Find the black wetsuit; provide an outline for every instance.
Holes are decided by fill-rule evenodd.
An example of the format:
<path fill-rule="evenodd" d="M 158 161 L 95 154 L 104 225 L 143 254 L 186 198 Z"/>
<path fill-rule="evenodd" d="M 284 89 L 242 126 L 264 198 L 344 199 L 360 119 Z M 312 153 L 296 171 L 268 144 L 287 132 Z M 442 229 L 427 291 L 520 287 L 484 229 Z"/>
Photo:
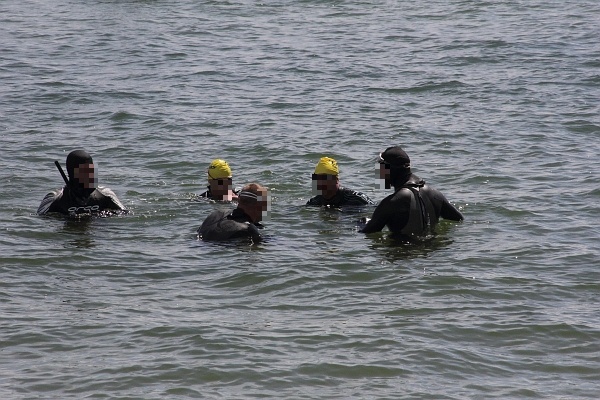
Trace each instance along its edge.
<path fill-rule="evenodd" d="M 44 215 L 48 213 L 55 212 L 70 216 L 91 215 L 98 215 L 112 213 L 126 212 L 125 208 L 111 189 L 107 188 L 99 187 L 87 195 L 76 195 L 74 191 L 69 188 L 69 186 L 62 187 L 62 189 L 48 193 L 42 201 L 37 211 L 37 215 Z"/>
<path fill-rule="evenodd" d="M 213 211 L 205 220 L 197 231 L 200 238 L 206 241 L 219 241 L 246 237 L 250 237 L 255 244 L 263 239 L 258 230 L 263 228 L 262 224 L 252 222 L 250 218 L 245 212 L 238 208 L 230 212 L 219 210 Z"/>
<path fill-rule="evenodd" d="M 204 192 L 199 195 L 197 195 L 197 197 L 210 199 L 212 198 L 212 194 L 209 186 L 208 189 Z"/>
<path fill-rule="evenodd" d="M 344 187 L 340 187 L 335 195 L 331 198 L 327 199 L 322 195 L 318 195 L 310 199 L 306 204 L 310 206 L 327 206 L 337 208 L 344 206 L 352 206 L 371 205 L 375 204 L 369 197 L 362 193 Z"/>
<path fill-rule="evenodd" d="M 199 198 L 213 199 L 213 196 L 210 189 L 210 186 L 208 186 L 207 190 L 199 195 L 196 196 Z M 237 195 L 240 191 L 239 189 L 236 189 L 232 190 L 232 192 Z"/>
<path fill-rule="evenodd" d="M 409 178 L 402 186 L 396 187 L 396 191 L 381 201 L 375 210 L 370 220 L 360 232 L 368 233 L 380 231 L 386 225 L 392 233 L 405 235 L 421 235 L 427 233 L 427 229 L 432 229 L 438 222 L 440 217 L 446 219 L 457 221 L 463 220 L 462 214 L 444 197 L 442 193 L 428 185 L 416 175 L 410 174 Z"/>

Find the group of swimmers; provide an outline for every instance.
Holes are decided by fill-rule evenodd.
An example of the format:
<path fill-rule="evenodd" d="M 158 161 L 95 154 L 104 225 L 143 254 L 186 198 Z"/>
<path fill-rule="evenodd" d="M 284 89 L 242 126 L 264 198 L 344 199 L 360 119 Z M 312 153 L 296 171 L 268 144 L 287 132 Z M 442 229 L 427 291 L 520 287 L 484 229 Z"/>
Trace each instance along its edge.
<path fill-rule="evenodd" d="M 427 234 L 436 226 L 440 218 L 456 221 L 463 221 L 463 216 L 442 194 L 411 172 L 410 159 L 404 150 L 397 145 L 388 148 L 379 155 L 379 174 L 387 189 L 394 187 L 394 192 L 382 200 L 376 207 L 371 218 L 364 218 L 359 232 L 368 233 L 380 231 L 386 226 L 394 234 L 405 236 L 419 236 Z M 233 189 L 231 169 L 225 160 L 217 159 L 212 161 L 207 171 L 208 188 L 200 197 L 216 201 L 238 203 L 232 211 L 214 210 L 204 221 L 197 231 L 200 238 L 206 241 L 220 241 L 243 237 L 248 237 L 255 243 L 263 240 L 259 230 L 263 228 L 261 221 L 269 210 L 270 200 L 268 188 L 256 183 L 250 183 L 238 191 Z M 37 214 L 57 213 L 78 218 L 91 215 L 107 216 L 112 214 L 127 213 L 126 209 L 112 190 L 98 186 L 92 157 L 85 150 L 74 150 L 66 158 L 67 177 L 57 161 L 56 163 L 65 181 L 65 186 L 46 195 L 37 210 Z M 321 157 L 312 175 L 313 191 L 317 195 L 308 200 L 307 205 L 335 208 L 351 206 L 376 205 L 366 194 L 340 186 L 339 169 L 336 161 L 329 157 Z"/>

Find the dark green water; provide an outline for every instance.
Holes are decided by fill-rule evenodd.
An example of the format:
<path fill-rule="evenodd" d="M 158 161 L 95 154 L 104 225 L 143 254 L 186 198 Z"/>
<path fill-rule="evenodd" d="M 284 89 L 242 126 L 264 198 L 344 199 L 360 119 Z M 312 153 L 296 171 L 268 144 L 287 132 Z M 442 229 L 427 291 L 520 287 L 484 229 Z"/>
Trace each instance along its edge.
<path fill-rule="evenodd" d="M 429 2 L 235 1 L 177 1 L 21 2 L 11 0 L 0 2 L 0 183 L 0 399 L 110 398 L 115 399 L 253 398 L 334 399 L 595 398 L 600 391 L 600 283 L 599 218 L 600 84 L 599 5 L 594 1 Z M 380 200 L 390 193 L 374 185 L 375 156 L 387 146 L 401 144 L 410 155 L 415 172 L 444 193 L 466 215 L 463 223 L 442 222 L 432 240 L 414 244 L 397 243 L 384 232 L 366 237 L 356 231 L 355 220 L 373 211 L 339 212 L 303 207 L 311 192 L 310 176 L 318 159 L 326 154 L 339 160 L 342 184 Z M 216 157 L 228 159 L 238 187 L 254 180 L 270 187 L 273 200 L 264 243 L 256 246 L 199 243 L 194 231 L 217 205 L 190 200 L 204 189 L 206 166 Z M 63 183 L 52 163 L 80 146 L 93 154 L 101 184 L 112 188 L 134 214 L 123 217 L 77 222 L 34 215 L 43 196 Z"/>

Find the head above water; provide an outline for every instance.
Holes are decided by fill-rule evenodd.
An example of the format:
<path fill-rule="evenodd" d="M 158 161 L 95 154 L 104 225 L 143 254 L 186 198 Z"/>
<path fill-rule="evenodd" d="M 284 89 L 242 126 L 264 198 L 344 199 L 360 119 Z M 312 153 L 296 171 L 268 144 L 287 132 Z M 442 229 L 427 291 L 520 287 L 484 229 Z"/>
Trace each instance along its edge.
<path fill-rule="evenodd" d="M 81 149 L 70 152 L 66 160 L 67 171 L 69 178 L 69 186 L 80 194 L 88 195 L 96 188 L 97 178 L 96 180 L 95 168 L 92 157 L 84 150 Z"/>
<path fill-rule="evenodd" d="M 232 174 L 231 169 L 226 161 L 221 159 L 216 159 L 212 161 L 207 170 L 208 187 L 210 192 L 210 197 L 215 200 L 224 201 L 231 201 L 237 199 L 236 195 L 233 191 Z"/>
<path fill-rule="evenodd" d="M 74 169 L 82 164 L 93 164 L 93 160 L 91 156 L 84 150 L 75 150 L 68 154 L 66 161 L 67 172 L 70 180 L 72 180 L 74 176 Z"/>
<path fill-rule="evenodd" d="M 330 175 L 339 176 L 339 170 L 338 165 L 335 159 L 328 157 L 322 157 L 317 164 L 314 171 L 314 175 Z"/>
<path fill-rule="evenodd" d="M 335 159 L 328 157 L 322 157 L 316 165 L 312 178 L 313 194 L 321 195 L 327 199 L 333 198 L 339 189 L 339 170 L 338 165 Z"/>
<path fill-rule="evenodd" d="M 406 152 L 399 146 L 393 146 L 388 148 L 380 154 L 379 159 L 379 163 L 384 163 L 389 165 L 393 168 L 410 168 L 410 159 Z"/>
<path fill-rule="evenodd" d="M 270 209 L 270 195 L 267 188 L 256 183 L 250 183 L 242 188 L 238 196 L 238 208 L 242 209 L 255 223 L 260 221 L 267 216 Z"/>
<path fill-rule="evenodd" d="M 211 162 L 208 168 L 207 172 L 209 183 L 210 180 L 232 178 L 232 174 L 231 169 L 227 162 L 222 159 L 216 159 Z"/>
<path fill-rule="evenodd" d="M 380 164 L 380 169 L 384 174 L 386 187 L 402 185 L 408 178 L 411 174 L 411 170 L 410 159 L 406 152 L 399 146 L 391 146 L 381 153 L 380 153 L 378 161 Z"/>

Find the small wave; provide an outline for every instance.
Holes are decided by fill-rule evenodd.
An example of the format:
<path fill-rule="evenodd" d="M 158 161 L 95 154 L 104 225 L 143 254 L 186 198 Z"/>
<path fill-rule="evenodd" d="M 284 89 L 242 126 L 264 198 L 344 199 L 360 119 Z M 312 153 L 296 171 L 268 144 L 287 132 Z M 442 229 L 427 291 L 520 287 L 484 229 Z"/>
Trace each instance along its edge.
<path fill-rule="evenodd" d="M 135 118 L 138 117 L 134 114 L 132 114 L 125 111 L 118 111 L 111 114 L 110 119 L 110 120 L 115 121 L 122 121 Z"/>
<path fill-rule="evenodd" d="M 575 120 L 569 121 L 564 123 L 565 127 L 571 132 L 578 133 L 600 133 L 600 126 L 589 121 L 585 120 Z"/>
<path fill-rule="evenodd" d="M 372 87 L 367 90 L 372 91 L 382 91 L 388 93 L 396 94 L 411 93 L 416 93 L 433 92 L 448 89 L 454 89 L 459 88 L 468 87 L 468 85 L 456 80 L 452 80 L 445 82 L 438 83 L 432 82 L 428 82 L 416 85 L 412 87 L 400 88 L 390 88 Z"/>

